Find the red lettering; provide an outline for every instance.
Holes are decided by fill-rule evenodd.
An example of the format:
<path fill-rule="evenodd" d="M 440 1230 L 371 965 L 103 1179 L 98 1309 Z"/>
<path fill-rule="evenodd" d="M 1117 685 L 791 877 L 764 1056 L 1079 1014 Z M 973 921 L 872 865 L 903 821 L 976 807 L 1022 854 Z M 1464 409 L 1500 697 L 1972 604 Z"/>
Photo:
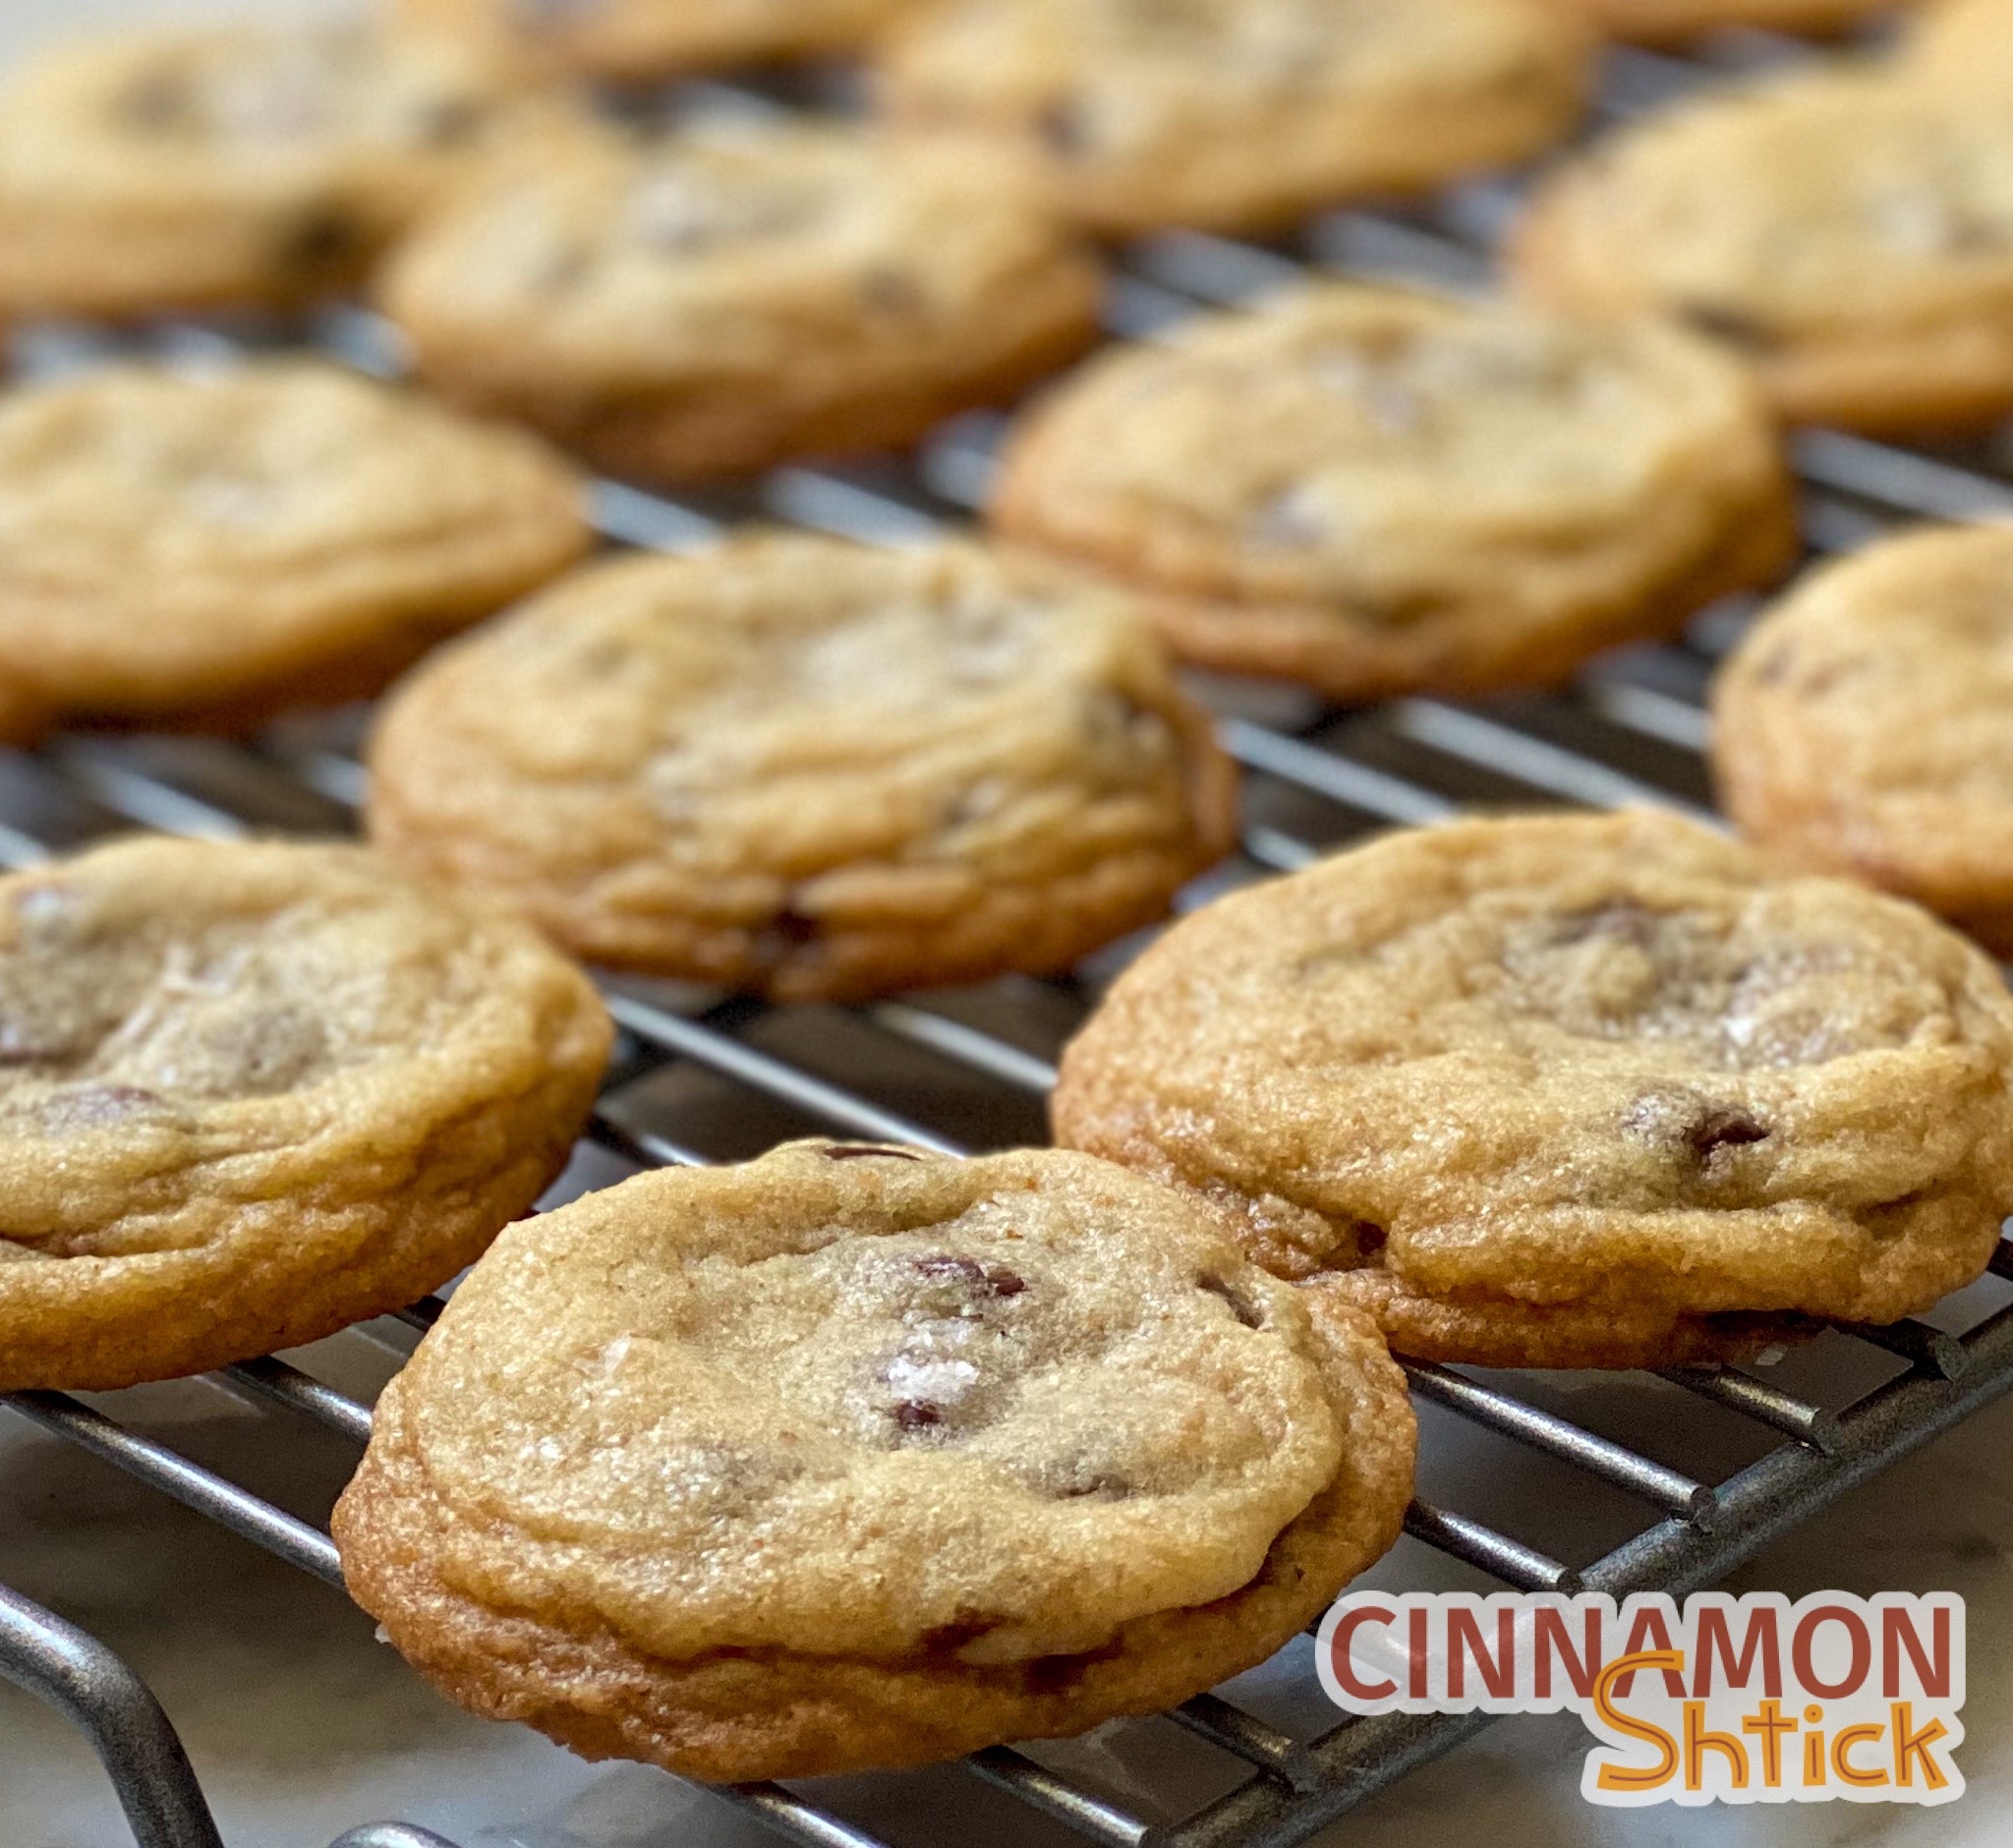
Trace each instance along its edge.
<path fill-rule="evenodd" d="M 1902 1608 L 1888 1607 L 1882 1610 L 1882 1697 L 1891 1700 L 1900 1695 L 1900 1655 L 1905 1648 L 1925 1697 L 1947 1698 L 1951 1687 L 1951 1635 L 1950 1612 L 1946 1606 L 1931 1608 L 1931 1642 L 1927 1653 L 1909 1613 Z"/>
<path fill-rule="evenodd" d="M 1575 1694 L 1589 1699 L 1602 1657 L 1602 1614 L 1599 1605 L 1589 1604 L 1584 1609 L 1583 1652 L 1575 1652 L 1563 1611 L 1544 1605 L 1535 1611 L 1534 1628 L 1535 1654 L 1534 1677 L 1536 1699 L 1547 1700 L 1552 1696 L 1554 1652 L 1558 1656 Z"/>
<path fill-rule="evenodd" d="M 1802 1689 L 1826 1700 L 1848 1698 L 1865 1685 L 1871 1658 L 1871 1641 L 1866 1625 L 1855 1609 L 1845 1605 L 1818 1605 L 1806 1612 L 1798 1623 L 1792 1637 L 1792 1666 Z M 1844 1679 L 1829 1684 L 1817 1678 L 1813 1663 L 1813 1643 L 1817 1632 L 1824 1623 L 1836 1623 L 1845 1629 L 1850 1645 L 1850 1662 Z"/>
<path fill-rule="evenodd" d="M 1477 1620 L 1470 1612 L 1457 1607 L 1450 1611 L 1448 1620 L 1449 1695 L 1458 1700 L 1466 1695 L 1466 1661 L 1471 1657 L 1488 1696 L 1506 1700 L 1515 1693 L 1516 1646 L 1514 1609 L 1504 1608 L 1497 1613 L 1497 1657 L 1491 1660 Z"/>
<path fill-rule="evenodd" d="M 1746 1688 L 1753 1678 L 1758 1653 L 1764 1696 L 1778 1701 L 1784 1693 L 1775 1608 L 1763 1605 L 1751 1612 L 1741 1651 L 1735 1654 L 1727 1612 L 1714 1604 L 1698 1607 L 1693 1696 L 1701 1700 L 1712 1693 L 1712 1665 L 1716 1649 L 1724 1667 L 1728 1688 Z"/>
<path fill-rule="evenodd" d="M 1650 1647 L 1665 1651 L 1675 1651 L 1675 1644 L 1660 1606 L 1653 1603 L 1646 1603 L 1639 1607 L 1624 1644 L 1624 1655 L 1643 1652 Z M 1685 1689 L 1681 1674 L 1667 1668 L 1663 1673 L 1667 1695 L 1680 1701 L 1685 1698 Z M 1615 1693 L 1624 1699 L 1632 1695 L 1635 1675 L 1633 1670 L 1616 1680 Z"/>
<path fill-rule="evenodd" d="M 1355 1631 L 1367 1624 L 1375 1623 L 1387 1626 L 1397 1621 L 1397 1611 L 1379 1606 L 1358 1606 L 1348 1611 L 1337 1624 L 1331 1643 L 1331 1665 L 1336 1683 L 1353 1700 L 1364 1702 L 1382 1701 L 1397 1694 L 1397 1684 L 1388 1678 L 1374 1683 L 1364 1682 L 1356 1676 L 1351 1657 Z"/>

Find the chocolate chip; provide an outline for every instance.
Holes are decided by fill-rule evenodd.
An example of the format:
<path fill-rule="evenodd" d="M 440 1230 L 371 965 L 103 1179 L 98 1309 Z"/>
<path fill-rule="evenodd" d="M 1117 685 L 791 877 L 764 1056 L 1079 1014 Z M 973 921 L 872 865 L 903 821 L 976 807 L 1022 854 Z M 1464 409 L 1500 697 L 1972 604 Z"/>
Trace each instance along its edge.
<path fill-rule="evenodd" d="M 870 311 L 894 317 L 908 318 L 920 314 L 927 305 L 927 297 L 918 282 L 908 272 L 885 265 L 877 265 L 868 269 L 860 278 L 859 289 L 861 300 Z"/>
<path fill-rule="evenodd" d="M 905 1432 L 921 1431 L 942 1425 L 943 1414 L 940 1409 L 922 1402 L 904 1401 L 893 1406 L 891 1415 L 897 1428 Z"/>
<path fill-rule="evenodd" d="M 1058 1491 L 1058 1500 L 1093 1499 L 1112 1501 L 1125 1499 L 1133 1493 L 1130 1485 L 1117 1475 L 1102 1473 L 1075 1479 Z"/>
<path fill-rule="evenodd" d="M 984 1268 L 974 1260 L 946 1254 L 926 1257 L 915 1260 L 915 1268 L 925 1277 L 938 1281 L 955 1281 L 971 1287 L 983 1286 L 985 1279 Z"/>
<path fill-rule="evenodd" d="M 1036 133 L 1049 151 L 1066 159 L 1087 152 L 1093 141 L 1089 111 L 1081 101 L 1072 99 L 1055 104 L 1044 110 L 1036 119 Z"/>
<path fill-rule="evenodd" d="M 449 97 L 435 100 L 421 112 L 417 125 L 419 138 L 424 144 L 437 148 L 448 148 L 464 145 L 474 138 L 485 122 L 488 112 L 482 103 L 471 97 Z"/>
<path fill-rule="evenodd" d="M 859 1144 L 830 1145 L 821 1151 L 825 1159 L 837 1162 L 882 1158 L 920 1163 L 925 1157 L 915 1151 L 897 1147 Z"/>
<path fill-rule="evenodd" d="M 38 1114 L 44 1126 L 55 1132 L 118 1126 L 142 1117 L 170 1118 L 174 1114 L 164 1098 L 144 1088 L 117 1084 L 87 1086 L 58 1093 L 45 1101 Z"/>
<path fill-rule="evenodd" d="M 131 86 L 119 99 L 115 110 L 125 126 L 144 132 L 160 132 L 176 127 L 187 117 L 193 98 L 189 85 L 182 73 L 162 71 L 147 74 Z"/>
<path fill-rule="evenodd" d="M 819 920 L 787 904 L 774 916 L 769 927 L 771 932 L 786 944 L 802 946 L 817 942 L 822 932 Z"/>
<path fill-rule="evenodd" d="M 1680 307 L 1679 318 L 1697 331 L 1749 352 L 1761 353 L 1773 350 L 1779 343 L 1774 332 L 1742 312 L 1708 304 L 1696 304 Z"/>
<path fill-rule="evenodd" d="M 1208 1273 L 1195 1279 L 1198 1288 L 1224 1300 L 1232 1309 L 1237 1320 L 1247 1328 L 1256 1329 L 1265 1325 L 1262 1311 L 1226 1280 Z"/>
<path fill-rule="evenodd" d="M 351 214 L 337 207 L 327 206 L 304 215 L 287 233 L 279 254 L 280 262 L 291 271 L 310 273 L 338 268 L 354 262 L 365 254 L 369 242 L 365 230 Z"/>
<path fill-rule="evenodd" d="M 1366 1258 L 1374 1256 L 1385 1248 L 1388 1238 L 1388 1229 L 1370 1222 L 1357 1221 L 1352 1229 L 1355 1245 L 1359 1255 Z"/>
<path fill-rule="evenodd" d="M 914 1266 L 924 1277 L 936 1282 L 956 1283 L 975 1297 L 1009 1299 L 1022 1294 L 1027 1288 L 1025 1280 L 1007 1267 L 996 1264 L 986 1265 L 969 1258 L 944 1254 L 917 1259 Z"/>
<path fill-rule="evenodd" d="M 1723 1108 L 1710 1110 L 1686 1129 L 1685 1144 L 1698 1161 L 1707 1162 L 1721 1149 L 1753 1145 L 1767 1139 L 1771 1133 L 1770 1129 L 1746 1113 L 1736 1109 Z"/>

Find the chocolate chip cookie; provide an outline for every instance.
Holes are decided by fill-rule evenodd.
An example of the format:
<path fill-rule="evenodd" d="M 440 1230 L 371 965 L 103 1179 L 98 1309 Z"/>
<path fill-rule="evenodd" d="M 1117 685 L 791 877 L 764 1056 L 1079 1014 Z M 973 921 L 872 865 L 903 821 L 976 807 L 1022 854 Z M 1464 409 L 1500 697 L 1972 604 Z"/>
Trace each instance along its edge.
<path fill-rule="evenodd" d="M 1545 0 L 971 0 L 924 12 L 891 38 L 879 73 L 886 110 L 904 127 L 977 137 L 1040 162 L 1058 207 L 1102 233 L 1123 234 L 1173 223 L 1219 230 L 1259 230 L 1284 224 L 1316 207 L 1370 196 L 1426 191 L 1458 175 L 1518 161 L 1567 135 L 1584 104 L 1591 39 L 1581 24 Z"/>
<path fill-rule="evenodd" d="M 1059 971 L 1106 941 L 1163 915 L 1178 888 L 1228 850 L 1234 779 L 1203 715 L 1180 695 L 1149 628 L 1125 602 L 1034 564 L 959 544 L 890 553 L 815 537 L 756 536 L 694 555 L 631 558 L 589 571 L 435 657 L 396 693 L 372 743 L 371 834 L 394 855 L 516 906 L 574 952 L 603 962 L 803 1001 L 976 980 L 1010 970 Z"/>
<path fill-rule="evenodd" d="M 1190 1189 L 1224 1215 L 1257 1262 L 1285 1277 L 1323 1277 L 1375 1315 L 1400 1353 L 1490 1365 L 1621 1367 L 1728 1357 L 1779 1340 L 1805 1316 L 1883 1323 L 1921 1309 L 1981 1274 L 2013 1197 L 2013 1000 L 1991 961 L 1916 907 L 1838 880 L 1790 876 L 1691 822 L 1643 812 L 1479 821 L 1401 834 L 1211 905 L 1176 928 L 1124 975 L 1065 1056 L 1054 1112 L 1059 1138 Z"/>
<path fill-rule="evenodd" d="M 1665 313 L 1720 339 L 1752 362 L 1781 413 L 1796 421 L 1832 423 L 1875 433 L 1935 433 L 1988 424 L 2013 407 L 2013 113 L 1991 95 L 1851 68 L 1792 77 L 1686 103 L 1619 131 L 1541 187 L 1514 241 L 1513 265 L 1533 297 L 1572 312 L 1606 317 Z"/>
<path fill-rule="evenodd" d="M 1554 0 L 1618 37 L 1650 45 L 1680 45 L 1718 30 L 1744 29 L 1830 37 L 1893 11 L 1908 0 Z"/>
<path fill-rule="evenodd" d="M 1817 572 L 1765 616 L 1727 664 L 1714 686 L 1714 765 L 1723 799 L 1745 834 L 1772 854 L 1812 870 L 1848 874 L 1927 904 L 2003 955 L 2013 954 L 2013 529 L 1931 529 L 1893 539 Z"/>
<path fill-rule="evenodd" d="M 591 546 L 582 483 L 571 467 L 518 431 L 486 426 L 324 362 L 287 359 L 186 372 L 123 365 L 0 395 L 0 655 L 50 711 L 102 718 L 240 728 L 292 704 L 325 704 L 374 692 L 431 644 L 556 575 Z"/>
<path fill-rule="evenodd" d="M 1417 689 L 1475 690 L 1555 680 L 1606 643 L 1670 630 L 1715 594 L 1770 579 L 1795 555 L 1791 491 L 1774 430 L 1745 370 L 1697 337 L 1650 324 L 1591 328 L 1533 314 L 1332 284 L 1186 325 L 1168 342 L 1102 355 L 1032 410 L 1007 444 L 990 512 L 1000 534 L 1135 590 L 1182 657 L 1216 667 L 1295 677 L 1345 701 Z"/>
<path fill-rule="evenodd" d="M 915 0 L 402 0 L 400 16 L 419 28 L 453 31 L 506 46 L 538 67 L 616 83 L 639 83 L 767 61 L 847 52 L 866 45 Z"/>
<path fill-rule="evenodd" d="M 316 1338 L 409 1302 L 463 1268 L 552 1181 L 587 1112 L 609 1046 L 609 1021 L 587 981 L 519 924 L 407 878 L 362 848 L 215 842 L 139 838 L 0 880 L 0 1386 L 100 1389 L 190 1373 Z"/>
<path fill-rule="evenodd" d="M 1409 1494 L 1414 1431 L 1403 1380 L 1369 1322 L 1323 1289 L 1294 1290 L 1247 1265 L 1207 1215 L 1170 1191 L 1086 1157 L 1044 1151 L 961 1162 L 908 1150 L 809 1143 L 737 1169 L 649 1173 L 506 1233 L 379 1403 L 370 1450 L 333 1522 L 349 1588 L 429 1680 L 482 1715 L 528 1722 L 587 1758 L 631 1757 L 711 1781 L 785 1777 L 929 1762 L 1008 1739 L 1065 1734 L 1181 1701 L 1271 1655 L 1396 1540 Z"/>
<path fill-rule="evenodd" d="M 897 148 L 872 131 L 831 126 L 733 123 L 699 124 L 673 138 L 604 139 L 473 192 L 427 224 L 392 263 L 383 296 L 428 380 L 466 403 L 526 418 L 616 473 L 675 481 L 754 470 L 788 457 L 905 443 L 949 412 L 1004 397 L 1076 354 L 1094 338 L 1101 287 L 1097 265 L 1053 221 L 1032 183 L 981 150 L 943 146 Z"/>
<path fill-rule="evenodd" d="M 345 26 L 311 29 L 165 29 L 58 49 L 24 70 L 0 97 L 0 315 L 130 316 L 239 305 L 295 305 L 355 286 L 394 232 L 519 129 L 509 114 L 515 84 L 492 60 L 438 39 L 395 38 Z"/>

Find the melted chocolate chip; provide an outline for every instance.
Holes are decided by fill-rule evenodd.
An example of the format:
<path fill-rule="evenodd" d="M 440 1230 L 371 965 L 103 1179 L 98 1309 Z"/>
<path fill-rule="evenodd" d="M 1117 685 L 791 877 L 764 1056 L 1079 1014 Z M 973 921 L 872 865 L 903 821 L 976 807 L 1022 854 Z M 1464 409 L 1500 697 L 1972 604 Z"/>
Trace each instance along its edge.
<path fill-rule="evenodd" d="M 1685 1144 L 1697 1161 L 1707 1162 L 1722 1149 L 1753 1145 L 1767 1139 L 1772 1131 L 1742 1110 L 1712 1109 L 1686 1129 Z"/>
<path fill-rule="evenodd" d="M 891 1415 L 897 1428 L 905 1432 L 921 1431 L 942 1425 L 944 1413 L 938 1408 L 922 1402 L 902 1401 L 892 1407 Z"/>
<path fill-rule="evenodd" d="M 317 272 L 350 264 L 364 255 L 369 241 L 364 229 L 351 214 L 330 205 L 304 215 L 287 233 L 279 254 L 280 262 L 294 272 Z"/>
<path fill-rule="evenodd" d="M 1695 304 L 1680 308 L 1680 318 L 1699 332 L 1749 352 L 1760 353 L 1772 350 L 1779 344 L 1775 334 L 1751 317 L 1739 311 L 1707 304 Z"/>
<path fill-rule="evenodd" d="M 862 274 L 858 285 L 861 300 L 870 311 L 893 317 L 907 318 L 920 314 L 927 305 L 927 299 L 919 283 L 907 272 L 886 265 L 875 265 Z"/>
<path fill-rule="evenodd" d="M 859 1144 L 830 1145 L 821 1151 L 825 1159 L 837 1162 L 871 1159 L 890 1159 L 920 1163 L 925 1158 L 915 1151 L 897 1147 Z"/>
<path fill-rule="evenodd" d="M 1066 159 L 1080 155 L 1090 148 L 1092 142 L 1091 125 L 1087 109 L 1078 101 L 1071 100 L 1055 104 L 1041 112 L 1035 123 L 1036 132 L 1043 144 L 1053 153 Z"/>
<path fill-rule="evenodd" d="M 1004 1265 L 984 1265 L 973 1259 L 946 1254 L 929 1256 L 915 1260 L 915 1267 L 927 1280 L 958 1284 L 975 1297 L 1010 1299 L 1023 1293 L 1027 1287 L 1024 1279 Z"/>
<path fill-rule="evenodd" d="M 1058 1499 L 1068 1500 L 1092 1499 L 1114 1501 L 1128 1498 L 1133 1492 L 1129 1484 L 1120 1477 L 1109 1473 L 1095 1473 L 1072 1481 L 1057 1491 Z"/>
<path fill-rule="evenodd" d="M 486 120 L 487 110 L 480 101 L 467 97 L 447 97 L 433 102 L 423 111 L 418 122 L 418 138 L 427 145 L 437 148 L 450 148 L 466 144 L 474 138 Z"/>
<path fill-rule="evenodd" d="M 1358 1253 L 1365 1258 L 1373 1257 L 1384 1250 L 1388 1239 L 1387 1228 L 1365 1221 L 1357 1221 L 1353 1229 L 1353 1236 Z"/>
<path fill-rule="evenodd" d="M 769 927 L 771 932 L 786 944 L 801 946 L 814 943 L 820 938 L 821 928 L 819 920 L 791 906 L 785 906 L 775 915 Z"/>
<path fill-rule="evenodd" d="M 182 74 L 174 72 L 152 72 L 131 86 L 118 100 L 117 113 L 127 127 L 144 132 L 161 132 L 178 126 L 188 115 L 193 99 L 190 87 Z"/>
<path fill-rule="evenodd" d="M 1225 1279 L 1206 1274 L 1196 1279 L 1196 1287 L 1221 1299 L 1231 1307 L 1237 1320 L 1246 1328 L 1256 1329 L 1264 1326 L 1264 1317 L 1261 1310 Z"/>

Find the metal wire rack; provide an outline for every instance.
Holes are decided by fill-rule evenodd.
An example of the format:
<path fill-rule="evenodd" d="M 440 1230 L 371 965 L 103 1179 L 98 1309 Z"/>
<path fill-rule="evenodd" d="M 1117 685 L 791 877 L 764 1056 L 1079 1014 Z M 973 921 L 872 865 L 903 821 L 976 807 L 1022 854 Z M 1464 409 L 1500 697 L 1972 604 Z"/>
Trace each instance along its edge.
<path fill-rule="evenodd" d="M 1545 1380 L 1419 1364 L 1408 1368 L 1425 1424 L 1422 1482 L 1399 1556 L 1421 1571 L 1528 1589 L 1683 1590 L 1713 1582 L 1857 1484 L 2013 1387 L 2013 1242 L 2002 1243 L 1987 1281 L 1921 1322 L 1834 1331 L 1804 1387 L 1742 1370 L 1683 1370 L 1578 1397 Z M 1118 958 L 1105 955 L 1067 982 L 1023 981 L 851 1010 L 788 1010 L 626 981 L 605 988 L 622 1035 L 589 1140 L 630 1166 L 735 1158 L 788 1133 L 820 1130 L 952 1149 L 1038 1139 L 1053 1058 Z M 1474 708 L 1422 697 L 1342 713 L 1294 691 L 1211 683 L 1226 745 L 1249 775 L 1241 855 L 1190 896 L 1297 866 L 1371 828 L 1434 822 L 1473 805 L 1655 803 L 1705 816 L 1703 685 L 1747 611 L 1737 604 L 1701 615 L 1683 645 L 1630 649 L 1593 664 L 1571 691 Z M 1152 1816 L 1029 1749 L 980 1752 L 968 1771 L 1081 1837 L 1118 1848 L 1288 1848 L 1487 1724 L 1486 1715 L 1285 1722 L 1232 1693 L 1200 1697 L 1170 1716 L 1216 1760 L 1219 1794 L 1178 1816 Z M 33 754 L 0 754 L 0 862 L 22 865 L 125 826 L 205 835 L 347 828 L 363 791 L 355 717 L 289 723 L 245 746 L 194 738 L 68 736 Z M 1244 300 L 1318 267 L 1466 290 L 1485 280 L 1489 241 L 1515 201 L 1515 186 L 1486 183 L 1414 211 L 1338 211 L 1277 247 L 1169 233 L 1126 252 L 1112 299 L 1113 331 L 1148 337 L 1202 304 Z M 611 545 L 683 548 L 749 514 L 898 545 L 964 517 L 982 496 L 999 418 L 958 419 L 904 463 L 782 470 L 735 494 L 678 499 L 601 483 L 597 520 Z M 219 1848 L 216 1826 L 171 1725 L 141 1680 L 103 1646 L 46 1610 L 0 1588 L 0 1674 L 68 1713 L 104 1761 L 141 1848 Z M 1796 439 L 1812 551 L 1845 549 L 1907 518 L 2013 514 L 2013 436 L 1931 454 L 1815 431 Z M 121 1419 L 120 1402 L 25 1391 L 4 1406 L 334 1587 L 341 1577 L 328 1534 Z M 371 1410 L 283 1360 L 262 1357 L 211 1376 L 224 1391 L 362 1446 Z M 1624 115 L 1788 46 L 1753 36 L 1722 40 L 1703 63 L 1621 51 L 1611 58 L 1603 107 Z M 766 1784 L 718 1793 L 806 1848 L 884 1848 L 877 1836 L 813 1797 Z M 1545 1550 L 1540 1503 L 1560 1497 L 1602 1500 L 1613 1538 L 1595 1557 L 1573 1561 Z M 369 370 L 395 370 L 396 342 L 368 314 L 341 310 L 309 330 L 318 343 Z M 153 351 L 189 355 L 300 335 L 173 324 L 142 336 Z M 102 334 L 41 328 L 20 342 L 29 370 L 86 362 L 113 344 Z M 350 1831 L 335 1848 L 454 1848 L 427 1829 L 385 1822 Z M 1491 1469 L 1436 1469 L 1436 1459 L 1479 1438 L 1502 1451 Z M 423 1332 L 441 1306 L 433 1298 L 396 1319 Z M 775 99 L 732 92 L 734 106 L 775 106 Z"/>

